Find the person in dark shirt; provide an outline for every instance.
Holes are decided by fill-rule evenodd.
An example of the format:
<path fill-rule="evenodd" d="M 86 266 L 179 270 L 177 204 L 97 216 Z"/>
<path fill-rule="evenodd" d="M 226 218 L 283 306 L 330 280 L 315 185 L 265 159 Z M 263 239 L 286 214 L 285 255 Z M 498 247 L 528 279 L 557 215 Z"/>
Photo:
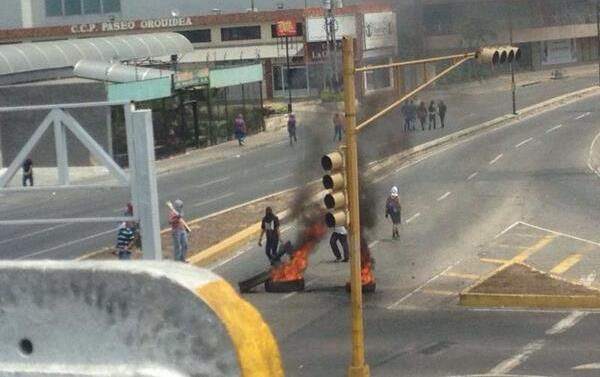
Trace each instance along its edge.
<path fill-rule="evenodd" d="M 445 124 L 445 120 L 447 109 L 447 107 L 445 103 L 441 100 L 440 100 L 438 104 L 438 112 L 440 119 L 441 124 L 441 128 L 444 128 Z"/>
<path fill-rule="evenodd" d="M 280 234 L 279 231 L 279 221 L 278 216 L 274 215 L 271 207 L 267 207 L 265 211 L 265 215 L 261 222 L 261 232 L 258 243 L 259 246 L 262 246 L 262 240 L 264 235 L 266 234 L 266 239 L 265 252 L 267 257 L 272 264 L 278 261 L 278 256 L 277 249 L 278 247 Z"/>
<path fill-rule="evenodd" d="M 32 186 L 34 185 L 33 176 L 33 162 L 29 157 L 23 164 L 23 175 L 22 184 L 24 187 L 27 186 L 27 181 L 29 181 L 31 187 Z"/>

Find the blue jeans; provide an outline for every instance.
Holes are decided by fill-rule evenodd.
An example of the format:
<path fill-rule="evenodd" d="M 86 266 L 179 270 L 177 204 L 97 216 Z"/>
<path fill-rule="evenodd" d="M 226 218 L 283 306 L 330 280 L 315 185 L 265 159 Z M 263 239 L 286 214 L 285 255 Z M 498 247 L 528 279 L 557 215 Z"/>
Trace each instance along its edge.
<path fill-rule="evenodd" d="M 130 260 L 131 258 L 131 252 L 128 250 L 118 250 L 118 259 L 123 260 Z"/>
<path fill-rule="evenodd" d="M 336 127 L 338 126 L 334 127 L 334 141 L 336 140 L 341 141 L 342 139 L 342 127 Z"/>
<path fill-rule="evenodd" d="M 188 247 L 188 243 L 187 234 L 185 231 L 178 231 L 176 232 L 172 232 L 173 244 L 173 257 L 175 261 L 185 261 L 186 256 Z"/>

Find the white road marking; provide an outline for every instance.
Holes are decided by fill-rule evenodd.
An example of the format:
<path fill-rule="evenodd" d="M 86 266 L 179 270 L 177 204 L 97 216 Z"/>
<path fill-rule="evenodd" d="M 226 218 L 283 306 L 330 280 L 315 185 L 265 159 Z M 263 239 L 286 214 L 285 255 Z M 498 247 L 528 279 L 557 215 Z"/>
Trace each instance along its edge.
<path fill-rule="evenodd" d="M 408 219 L 406 221 L 407 224 L 413 221 L 422 215 L 419 212 L 415 214 Z"/>
<path fill-rule="evenodd" d="M 546 131 L 547 134 L 552 132 L 564 126 L 561 124 L 558 125 L 551 128 Z"/>
<path fill-rule="evenodd" d="M 546 335 L 553 335 L 560 334 L 564 332 L 570 328 L 574 326 L 582 319 L 587 315 L 587 312 L 575 311 L 557 323 L 550 329 L 546 331 Z"/>
<path fill-rule="evenodd" d="M 477 172 L 475 172 L 468 176 L 466 180 L 469 181 L 473 179 L 473 178 L 479 174 L 479 172 L 475 171 Z"/>
<path fill-rule="evenodd" d="M 223 260 L 216 264 L 209 267 L 209 270 L 214 270 L 228 263 L 237 258 L 246 252 L 250 250 L 253 246 L 254 245 L 250 245 L 245 248 L 240 250 L 233 255 Z"/>
<path fill-rule="evenodd" d="M 232 178 L 228 176 L 219 179 L 208 182 L 199 185 L 195 185 L 192 187 L 198 188 L 202 188 L 213 185 L 219 183 L 227 181 L 231 179 Z"/>
<path fill-rule="evenodd" d="M 232 196 L 236 194 L 232 192 L 225 194 L 218 197 L 213 198 L 205 201 L 193 204 L 192 207 L 200 207 L 217 201 L 223 199 L 224 199 Z"/>
<path fill-rule="evenodd" d="M 599 178 L 600 176 L 600 167 L 597 169 L 594 168 L 592 163 L 593 159 L 593 154 L 596 142 L 600 139 L 600 133 L 598 133 L 593 140 L 591 145 L 590 147 L 590 151 L 588 159 L 588 166 Z"/>
<path fill-rule="evenodd" d="M 292 177 L 293 177 L 294 174 L 290 174 L 277 178 L 270 180 L 270 182 L 274 183 L 280 181 L 288 179 Z"/>
<path fill-rule="evenodd" d="M 418 292 L 437 279 L 445 274 L 461 262 L 462 261 L 458 261 L 448 267 L 441 272 L 434 276 L 418 287 L 406 295 L 396 302 L 392 304 L 387 307 L 388 310 L 392 310 L 397 307 L 403 302 Z"/>
<path fill-rule="evenodd" d="M 588 363 L 590 364 L 585 364 L 577 366 L 572 368 L 574 370 L 591 370 L 600 369 L 600 363 Z"/>
<path fill-rule="evenodd" d="M 545 342 L 544 340 L 538 340 L 528 344 L 524 347 L 522 349 L 520 353 L 502 362 L 488 372 L 489 375 L 505 375 L 520 365 L 530 357 L 534 353 L 540 350 L 544 346 Z"/>
<path fill-rule="evenodd" d="M 508 227 L 499 233 L 493 238 L 496 239 L 500 237 L 512 229 L 516 226 L 520 224 L 520 222 L 518 221 L 512 224 Z"/>
<path fill-rule="evenodd" d="M 451 192 L 449 191 L 447 192 L 441 196 L 437 198 L 437 201 L 441 201 L 446 199 L 447 197 L 451 195 Z"/>
<path fill-rule="evenodd" d="M 102 236 L 110 234 L 116 234 L 117 228 L 106 231 L 98 233 L 79 239 L 70 241 L 54 247 L 38 251 L 34 253 L 23 256 L 16 258 L 16 260 L 21 260 L 36 256 L 43 254 L 62 248 L 75 244 L 93 239 Z"/>
<path fill-rule="evenodd" d="M 368 243 L 368 247 L 369 249 L 375 246 L 381 241 L 378 240 L 376 240 L 374 241 L 369 244 Z"/>
<path fill-rule="evenodd" d="M 23 239 L 36 235 L 44 233 L 57 229 L 65 227 L 70 225 L 72 224 L 60 224 L 54 226 L 36 231 L 19 236 L 13 238 L 7 239 L 0 241 L 0 245 L 3 244 Z"/>
<path fill-rule="evenodd" d="M 575 118 L 575 120 L 579 120 L 591 114 L 589 113 L 591 112 L 587 112 L 583 114 L 582 114 Z"/>
<path fill-rule="evenodd" d="M 267 168 L 275 166 L 280 164 L 284 164 L 292 161 L 289 159 L 284 159 L 282 160 L 278 160 L 264 165 L 265 168 Z"/>
<path fill-rule="evenodd" d="M 285 300 L 298 294 L 298 291 L 295 291 L 282 296 L 281 300 Z M 310 281 L 305 284 L 305 288 L 308 287 L 313 284 L 317 281 L 321 279 L 322 278 L 316 278 Z"/>
<path fill-rule="evenodd" d="M 582 284 L 588 287 L 591 287 L 594 282 L 595 281 L 597 276 L 596 271 L 593 271 L 588 275 L 580 279 L 581 284 Z"/>
<path fill-rule="evenodd" d="M 532 137 L 530 138 L 529 138 L 521 142 L 514 147 L 517 148 L 517 149 L 526 144 L 530 142 L 535 138 Z"/>
<path fill-rule="evenodd" d="M 540 230 L 560 236 L 576 240 L 593 245 L 600 247 L 600 243 L 579 237 L 564 233 L 552 230 L 538 226 L 534 225 L 521 221 L 519 221 L 520 224 L 536 229 Z"/>
<path fill-rule="evenodd" d="M 494 159 L 489 162 L 489 165 L 493 165 L 494 164 L 503 157 L 503 154 L 499 154 L 499 155 L 494 158 Z"/>

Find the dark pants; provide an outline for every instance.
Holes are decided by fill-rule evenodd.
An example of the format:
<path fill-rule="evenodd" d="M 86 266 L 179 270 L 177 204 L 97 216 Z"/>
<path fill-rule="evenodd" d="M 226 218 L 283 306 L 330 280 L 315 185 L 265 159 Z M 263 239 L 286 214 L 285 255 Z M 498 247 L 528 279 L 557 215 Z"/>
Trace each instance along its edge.
<path fill-rule="evenodd" d="M 434 114 L 430 114 L 429 117 L 429 122 L 428 129 L 431 129 L 433 124 L 433 129 L 436 129 L 436 115 Z"/>
<path fill-rule="evenodd" d="M 404 131 L 410 131 L 411 126 L 410 125 L 410 118 L 406 117 L 404 121 Z"/>
<path fill-rule="evenodd" d="M 342 246 L 344 257 L 347 260 L 349 257 L 349 250 L 348 246 L 347 235 L 340 234 L 335 232 L 333 232 L 330 239 L 330 245 L 333 253 L 336 259 L 341 259 L 341 255 L 337 244 L 338 240 Z"/>
<path fill-rule="evenodd" d="M 422 117 L 419 118 L 419 120 L 423 131 L 424 129 L 425 131 L 425 126 L 426 118 Z"/>
<path fill-rule="evenodd" d="M 23 186 L 27 186 L 27 181 L 29 181 L 31 187 L 32 186 L 34 185 L 33 180 L 33 175 L 23 175 L 22 184 Z"/>
<path fill-rule="evenodd" d="M 245 138 L 245 133 L 242 131 L 237 130 L 236 132 L 235 130 L 235 136 L 238 141 L 239 145 L 242 146 Z"/>
<path fill-rule="evenodd" d="M 297 128 L 288 128 L 288 131 L 290 143 L 291 146 L 294 142 L 297 142 L 296 129 Z"/>
<path fill-rule="evenodd" d="M 439 116 L 440 116 L 441 128 L 444 128 L 445 122 L 445 113 L 440 113 Z"/>
<path fill-rule="evenodd" d="M 278 258 L 278 252 L 277 250 L 279 242 L 278 238 L 271 238 L 267 237 L 265 247 L 265 251 L 267 258 L 271 261 L 275 261 L 280 258 Z"/>

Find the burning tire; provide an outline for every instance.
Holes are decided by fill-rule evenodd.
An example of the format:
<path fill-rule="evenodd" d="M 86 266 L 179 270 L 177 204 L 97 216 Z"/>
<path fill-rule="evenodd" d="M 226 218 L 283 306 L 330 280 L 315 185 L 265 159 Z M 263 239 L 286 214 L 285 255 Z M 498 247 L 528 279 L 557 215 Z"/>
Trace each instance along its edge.
<path fill-rule="evenodd" d="M 362 284 L 362 292 L 365 293 L 371 293 L 375 292 L 376 288 L 376 282 L 373 281 L 366 284 Z M 350 283 L 346 283 L 346 290 L 349 294 L 351 292 L 351 288 Z"/>
<path fill-rule="evenodd" d="M 303 291 L 305 287 L 305 283 L 304 279 L 300 279 L 287 281 L 274 281 L 270 279 L 265 282 L 265 291 L 273 293 L 284 293 L 298 291 Z"/>

